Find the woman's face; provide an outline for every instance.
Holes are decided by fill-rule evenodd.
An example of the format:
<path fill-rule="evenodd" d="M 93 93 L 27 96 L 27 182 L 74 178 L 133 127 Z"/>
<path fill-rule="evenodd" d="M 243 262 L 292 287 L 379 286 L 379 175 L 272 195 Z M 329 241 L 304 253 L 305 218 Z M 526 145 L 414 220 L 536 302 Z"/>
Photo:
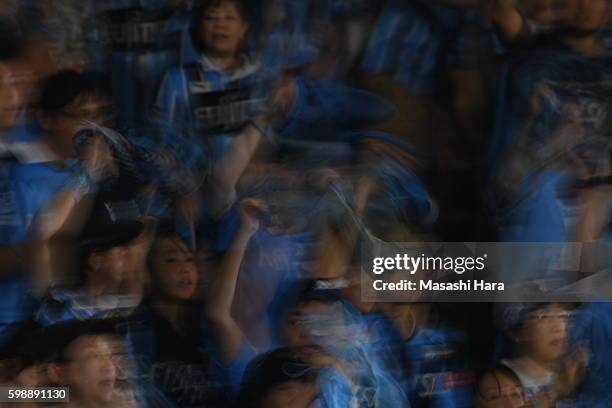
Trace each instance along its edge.
<path fill-rule="evenodd" d="M 238 53 L 247 33 L 248 28 L 248 24 L 241 15 L 235 4 L 230 1 L 224 1 L 217 6 L 205 11 L 199 29 L 199 36 L 206 49 L 214 54 L 225 56 L 230 56 Z"/>
<path fill-rule="evenodd" d="M 502 372 L 497 371 L 493 371 L 484 375 L 478 383 L 478 391 L 475 397 L 475 408 L 519 408 L 526 407 L 526 399 L 521 385 L 517 380 Z"/>
<path fill-rule="evenodd" d="M 151 263 L 151 272 L 153 281 L 153 285 L 157 292 L 167 297 L 177 300 L 189 300 L 194 296 L 198 281 L 198 276 L 196 262 L 192 253 L 182 240 L 179 237 L 158 239 L 152 246 Z"/>

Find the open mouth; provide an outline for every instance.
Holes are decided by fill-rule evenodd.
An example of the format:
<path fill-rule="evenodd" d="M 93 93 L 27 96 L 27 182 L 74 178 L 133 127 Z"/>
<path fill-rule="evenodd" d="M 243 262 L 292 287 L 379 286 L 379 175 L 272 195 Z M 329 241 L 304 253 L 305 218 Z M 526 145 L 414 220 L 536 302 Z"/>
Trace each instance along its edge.
<path fill-rule="evenodd" d="M 177 282 L 177 286 L 182 289 L 189 289 L 193 288 L 194 284 L 194 283 L 192 280 L 188 279 L 182 279 Z"/>
<path fill-rule="evenodd" d="M 564 340 L 560 339 L 556 340 L 554 340 L 549 342 L 549 344 L 551 347 L 558 348 L 563 347 L 565 343 Z"/>
<path fill-rule="evenodd" d="M 231 37 L 230 35 L 221 33 L 217 33 L 219 34 L 213 34 L 212 38 L 216 41 L 226 41 L 230 39 Z"/>

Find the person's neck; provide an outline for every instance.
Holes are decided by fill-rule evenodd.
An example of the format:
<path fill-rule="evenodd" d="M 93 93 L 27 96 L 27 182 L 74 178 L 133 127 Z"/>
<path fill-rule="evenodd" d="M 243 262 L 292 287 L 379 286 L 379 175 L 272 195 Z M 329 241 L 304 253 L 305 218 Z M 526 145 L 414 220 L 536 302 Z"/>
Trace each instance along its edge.
<path fill-rule="evenodd" d="M 553 363 L 540 361 L 529 356 L 522 356 L 516 360 L 519 364 L 522 369 L 530 376 L 537 379 L 542 380 L 546 379 L 550 374 L 553 369 Z"/>
<path fill-rule="evenodd" d="M 178 326 L 179 303 L 175 301 L 162 296 L 153 296 L 151 300 L 151 307 L 153 311 L 171 323 L 173 327 L 177 328 Z"/>
<path fill-rule="evenodd" d="M 568 36 L 570 35 L 562 37 L 562 42 L 564 43 L 576 51 L 587 56 L 592 56 L 594 57 L 607 55 L 609 51 L 604 42 L 599 38 L 594 35 L 576 36 Z"/>
<path fill-rule="evenodd" d="M 64 162 L 71 157 L 63 151 L 64 150 L 60 148 L 53 143 L 49 143 L 48 141 L 45 141 L 44 144 L 49 150 L 55 159 L 51 161 L 51 162 L 58 166 L 62 167 Z"/>
<path fill-rule="evenodd" d="M 66 405 L 66 408 L 104 408 L 112 406 L 112 404 L 98 402 L 89 400 L 82 398 L 74 397 L 72 394 L 70 400 Z"/>
<path fill-rule="evenodd" d="M 240 67 L 241 63 L 241 58 L 236 54 L 227 54 L 211 53 L 206 55 L 212 63 L 221 70 L 225 72 L 234 72 Z"/>
<path fill-rule="evenodd" d="M 86 292 L 89 297 L 92 298 L 98 297 L 103 295 L 112 294 L 116 293 L 117 285 L 113 284 L 113 283 L 103 279 L 97 277 L 103 274 L 99 273 L 88 273 L 86 288 Z"/>

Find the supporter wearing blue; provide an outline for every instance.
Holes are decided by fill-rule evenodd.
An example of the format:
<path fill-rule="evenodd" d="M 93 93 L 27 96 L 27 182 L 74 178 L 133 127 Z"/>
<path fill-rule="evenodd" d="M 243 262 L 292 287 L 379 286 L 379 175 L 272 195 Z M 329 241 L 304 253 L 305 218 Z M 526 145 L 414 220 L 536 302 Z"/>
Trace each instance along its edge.
<path fill-rule="evenodd" d="M 390 73 L 394 75 L 397 82 L 407 86 L 414 92 L 418 93 L 431 94 L 435 90 L 434 85 L 438 75 L 439 63 L 438 51 L 439 31 L 431 12 L 417 2 L 405 2 L 394 0 L 390 0 L 383 11 L 373 33 L 361 68 L 367 72 Z"/>
<path fill-rule="evenodd" d="M 409 374 L 403 380 L 402 384 L 408 396 L 411 406 L 424 407 L 471 407 L 471 402 L 473 374 L 471 370 L 464 362 L 463 356 L 466 340 L 465 335 L 460 329 L 454 329 L 436 321 L 438 313 L 432 309 L 436 306 L 425 303 L 398 303 L 383 306 L 392 322 L 398 340 L 400 344 L 397 353 L 402 356 L 403 369 Z"/>
<path fill-rule="evenodd" d="M 504 185 L 496 192 L 501 240 L 530 242 L 535 241 L 564 241 L 576 239 L 570 227 L 566 213 L 567 205 L 561 197 L 568 181 L 575 179 L 576 173 L 570 164 L 571 160 L 567 152 L 553 159 L 552 154 L 559 150 L 554 141 L 563 125 L 571 125 L 572 117 L 558 107 L 549 103 L 546 95 L 557 92 L 542 92 L 542 82 L 557 84 L 572 83 L 591 88 L 604 79 L 612 61 L 608 48 L 592 33 L 608 21 L 604 0 L 589 3 L 583 8 L 584 18 L 569 22 L 566 28 L 541 39 L 539 45 L 523 52 L 517 51 L 503 68 L 501 76 L 489 162 Z"/>
<path fill-rule="evenodd" d="M 251 60 L 247 54 L 243 52 L 249 25 L 246 7 L 241 1 L 220 1 L 204 2 L 193 10 L 194 24 L 192 28 L 192 41 L 200 52 L 197 61 L 172 69 L 165 76 L 159 89 L 154 114 L 162 127 L 162 132 L 168 128 L 180 129 L 183 140 L 165 140 L 178 150 L 193 164 L 200 166 L 208 166 L 223 150 L 228 141 L 227 137 L 244 126 L 253 113 L 253 106 L 256 102 L 252 87 L 261 79 L 261 66 Z"/>
<path fill-rule="evenodd" d="M 11 293 L 25 300 L 40 283 L 44 289 L 45 284 L 38 281 L 40 277 L 31 270 L 43 265 L 34 265 L 39 253 L 32 244 L 44 241 L 66 219 L 59 213 L 47 217 L 53 210 L 72 207 L 75 198 L 80 198 L 83 190 L 89 190 L 89 178 L 75 158 L 76 154 L 73 148 L 72 136 L 80 124 L 81 118 L 89 117 L 93 107 L 88 100 L 86 83 L 77 74 L 61 73 L 47 79 L 42 85 L 40 95 L 38 110 L 40 124 L 45 131 L 45 136 L 36 147 L 30 146 L 21 153 L 27 153 L 21 157 L 24 161 L 15 160 L 2 168 L 8 181 L 4 188 L 2 205 L 3 219 L 12 223 L 9 227 L 2 229 L 0 238 L 4 244 L 21 244 L 28 247 L 30 252 L 21 266 L 27 273 L 21 275 L 23 281 L 12 289 Z M 31 302 L 21 303 L 20 312 L 31 313 Z M 8 307 L 4 310 L 7 320 L 14 311 Z M 55 200 L 61 196 L 60 202 Z"/>
<path fill-rule="evenodd" d="M 332 383 L 327 371 L 321 370 L 307 361 L 294 350 L 287 348 L 279 348 L 279 349 L 260 355 L 248 366 L 241 384 L 239 397 L 234 406 L 244 408 L 270 408 L 293 407 L 333 407 L 347 406 L 348 400 L 341 401 L 339 406 L 330 401 L 324 400 L 320 395 Z"/>
<path fill-rule="evenodd" d="M 608 347 L 609 339 L 612 334 L 612 317 L 611 308 L 612 304 L 606 301 L 602 301 L 584 305 L 578 309 L 577 317 L 572 330 L 570 347 L 575 348 L 567 367 L 577 373 L 574 377 L 569 376 L 570 382 L 566 385 L 573 389 L 572 406 L 602 408 L 609 404 L 609 397 L 612 384 L 612 372 L 608 362 Z"/>
<path fill-rule="evenodd" d="M 342 296 L 342 280 L 305 280 L 296 284 L 285 293 L 287 305 L 291 304 L 281 321 L 279 339 L 281 344 L 292 349 L 312 366 L 322 370 L 322 376 L 320 380 L 321 398 L 327 406 L 339 408 L 355 403 L 361 406 L 404 406 L 407 402 L 406 396 L 401 386 L 403 372 L 392 369 L 395 363 L 389 354 L 393 352 L 392 339 L 387 337 L 390 333 L 377 324 L 378 319 L 363 315 Z"/>
<path fill-rule="evenodd" d="M 129 314 L 139 303 L 144 282 L 140 281 L 140 289 L 130 279 L 135 273 L 129 269 L 133 266 L 130 260 L 130 244 L 140 236 L 143 230 L 143 224 L 135 219 L 139 215 L 136 203 L 127 199 L 122 200 L 117 196 L 102 194 L 97 197 L 77 244 L 78 263 L 76 277 L 66 276 L 62 278 L 76 283 L 59 285 L 52 288 L 44 299 L 40 308 L 36 313 L 36 321 L 45 326 L 68 320 L 86 320 L 92 318 L 106 318 Z"/>

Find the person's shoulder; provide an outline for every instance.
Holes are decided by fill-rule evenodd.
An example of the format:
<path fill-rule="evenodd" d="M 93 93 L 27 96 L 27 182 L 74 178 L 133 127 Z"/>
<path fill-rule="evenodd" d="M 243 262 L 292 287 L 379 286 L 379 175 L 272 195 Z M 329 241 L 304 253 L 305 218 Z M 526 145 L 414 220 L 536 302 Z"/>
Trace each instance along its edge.
<path fill-rule="evenodd" d="M 182 77 L 183 74 L 186 67 L 194 63 L 187 63 L 179 65 L 175 65 L 169 68 L 166 72 L 164 76 L 165 79 L 170 79 L 170 80 Z"/>

